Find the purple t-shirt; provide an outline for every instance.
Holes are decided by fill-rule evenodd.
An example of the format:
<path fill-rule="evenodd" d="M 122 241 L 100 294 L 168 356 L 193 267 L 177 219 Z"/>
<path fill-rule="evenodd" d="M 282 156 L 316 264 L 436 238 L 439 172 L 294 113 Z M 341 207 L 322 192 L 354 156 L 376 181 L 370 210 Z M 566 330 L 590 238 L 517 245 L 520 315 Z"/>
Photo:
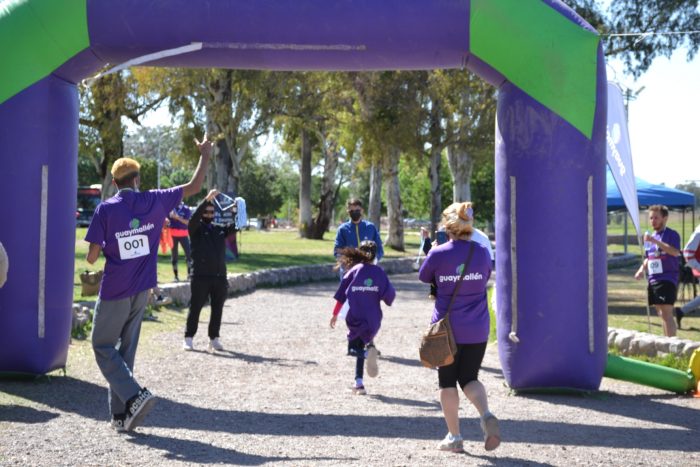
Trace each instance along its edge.
<path fill-rule="evenodd" d="M 648 260 L 647 266 L 648 268 L 648 280 L 651 285 L 662 281 L 667 281 L 672 283 L 677 286 L 679 277 L 679 257 L 671 256 L 664 252 L 655 244 L 651 244 L 649 248 L 645 247 L 645 256 Z M 668 244 L 680 250 L 680 237 L 677 232 L 670 228 L 666 228 L 660 232 L 654 232 L 652 236 L 656 239 Z"/>
<path fill-rule="evenodd" d="M 179 203 L 179 205 L 174 209 L 174 213 L 180 217 L 187 220 L 191 219 L 192 211 L 188 206 L 183 203 Z M 186 230 L 188 229 L 188 225 L 177 220 L 171 217 L 170 220 L 170 227 L 173 229 L 179 229 Z"/>
<path fill-rule="evenodd" d="M 383 300 L 390 307 L 396 295 L 394 287 L 381 267 L 371 264 L 358 264 L 351 268 L 344 276 L 334 297 L 338 301 L 342 303 L 348 300 L 349 308 L 346 318 L 346 322 L 348 329 L 348 341 L 360 337 L 366 345 L 375 337 L 380 328 L 383 315 L 379 301 Z"/>
<path fill-rule="evenodd" d="M 472 257 L 450 312 L 450 322 L 456 342 L 460 344 L 481 343 L 488 341 L 490 320 L 488 311 L 486 286 L 491 274 L 491 260 L 488 250 L 476 242 L 459 240 L 448 242 L 431 249 L 421 267 L 419 273 L 419 280 L 428 283 L 435 281 L 438 289 L 431 324 L 444 317 L 456 285 L 468 256 L 470 244 L 475 244 Z"/>
<path fill-rule="evenodd" d="M 105 267 L 99 294 L 100 299 L 115 300 L 132 296 L 157 285 L 157 254 L 162 226 L 170 211 L 175 208 L 182 198 L 183 194 L 182 187 L 163 190 L 153 190 L 142 192 L 123 190 L 98 205 L 84 240 L 100 246 L 106 259 Z"/>

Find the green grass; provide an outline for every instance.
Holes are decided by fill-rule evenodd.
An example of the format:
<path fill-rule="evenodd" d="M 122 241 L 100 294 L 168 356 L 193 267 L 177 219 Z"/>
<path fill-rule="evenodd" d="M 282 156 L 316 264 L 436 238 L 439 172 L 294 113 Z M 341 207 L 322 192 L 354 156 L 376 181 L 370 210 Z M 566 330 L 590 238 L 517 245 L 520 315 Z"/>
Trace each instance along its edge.
<path fill-rule="evenodd" d="M 638 266 L 632 266 L 608 271 L 608 325 L 612 327 L 644 332 L 649 332 L 649 322 L 646 309 L 646 281 L 642 280 L 638 281 L 633 278 Z M 682 324 L 684 328 L 678 331 L 678 337 L 695 341 L 700 341 L 700 313 L 684 318 Z M 663 335 L 661 321 L 652 306 L 650 310 L 651 333 L 657 335 Z"/>
<path fill-rule="evenodd" d="M 678 356 L 674 354 L 669 354 L 662 357 L 651 357 L 644 355 L 626 355 L 625 357 L 634 359 L 667 367 L 676 369 L 684 372 L 688 370 L 689 368 L 690 357 L 682 356 Z M 615 348 L 609 348 L 609 354 L 620 356 L 624 356 Z"/>
<path fill-rule="evenodd" d="M 297 231 L 281 230 L 266 231 L 249 230 L 239 233 L 239 260 L 227 264 L 228 273 L 246 273 L 264 269 L 317 264 L 330 264 L 334 262 L 333 253 L 335 231 L 328 232 L 323 240 L 312 240 L 299 238 Z M 89 246 L 84 240 L 86 228 L 76 228 L 76 247 L 74 281 L 74 301 L 96 298 L 94 297 L 81 297 L 80 273 L 86 270 L 96 271 L 104 269 L 104 258 L 102 254 L 94 265 L 89 265 L 85 259 Z M 406 235 L 405 244 L 406 252 L 399 252 L 385 247 L 385 258 L 396 258 L 416 255 L 419 244 L 418 232 L 409 231 Z M 164 254 L 159 250 L 157 274 L 159 283 L 167 283 L 175 281 L 170 258 L 170 253 Z M 187 271 L 184 258 L 184 254 L 180 248 L 178 268 L 180 279 L 184 278 Z"/>
<path fill-rule="evenodd" d="M 333 262 L 332 252 L 335 235 L 334 231 L 327 233 L 324 240 L 299 239 L 297 231 L 282 230 L 262 231 L 243 231 L 240 244 L 240 260 L 227 264 L 229 272 L 236 273 L 249 272 L 267 268 L 275 268 L 311 264 L 328 264 Z M 646 314 L 646 286 L 644 281 L 637 281 L 633 278 L 636 266 L 608 271 L 608 294 L 609 326 L 644 332 L 648 332 L 648 322 Z M 79 273 L 86 269 L 99 270 L 103 268 L 104 260 L 102 256 L 95 265 L 89 266 L 85 260 L 87 249 L 87 243 L 83 241 L 86 229 L 80 227 L 77 231 L 76 248 L 76 264 L 74 282 L 74 300 L 81 300 Z M 700 316 L 689 316 L 683 320 L 683 329 L 678 332 L 679 337 L 700 342 Z M 418 232 L 412 231 L 406 234 L 406 252 L 399 252 L 388 249 L 384 252 L 387 258 L 392 258 L 416 255 L 419 243 Z M 158 279 L 160 283 L 172 282 L 174 278 L 171 267 L 169 255 L 158 254 Z M 651 309 L 651 333 L 662 335 L 660 320 Z M 181 253 L 179 267 L 180 272 L 186 271 L 184 258 Z M 495 319 L 491 320 L 495 327 Z M 491 335 L 495 336 L 494 328 Z"/>
<path fill-rule="evenodd" d="M 695 228 L 692 222 L 693 216 L 691 212 L 686 212 L 685 217 L 685 227 L 683 224 L 683 218 L 682 213 L 676 212 L 671 212 L 666 226 L 680 233 L 681 239 L 688 240 Z M 624 221 L 617 222 L 618 218 L 614 215 L 607 227 L 607 231 L 608 235 L 624 235 Z M 648 215 L 647 211 L 640 211 L 640 227 L 642 234 L 647 230 L 652 230 L 648 220 Z M 633 237 L 636 235 L 631 218 L 628 217 L 628 235 Z M 700 217 L 700 213 L 695 214 L 696 223 Z M 635 244 L 633 247 L 638 248 Z"/>

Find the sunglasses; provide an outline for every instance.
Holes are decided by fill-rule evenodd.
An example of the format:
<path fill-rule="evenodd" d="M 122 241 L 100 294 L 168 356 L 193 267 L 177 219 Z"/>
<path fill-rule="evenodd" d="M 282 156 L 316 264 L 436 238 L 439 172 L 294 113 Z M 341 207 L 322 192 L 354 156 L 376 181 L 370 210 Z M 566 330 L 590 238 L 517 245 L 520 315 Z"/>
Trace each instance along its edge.
<path fill-rule="evenodd" d="M 207 211 L 209 210 L 205 211 L 204 210 L 203 214 L 210 215 L 214 215 L 215 213 L 215 211 Z"/>

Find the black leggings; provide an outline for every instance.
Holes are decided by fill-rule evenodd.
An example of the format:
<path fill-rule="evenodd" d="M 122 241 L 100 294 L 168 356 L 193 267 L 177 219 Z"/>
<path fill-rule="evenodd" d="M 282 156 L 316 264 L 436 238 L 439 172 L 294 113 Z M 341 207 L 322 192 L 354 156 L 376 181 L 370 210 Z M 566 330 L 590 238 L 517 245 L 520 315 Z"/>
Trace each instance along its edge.
<path fill-rule="evenodd" d="M 199 318 L 201 309 L 209 298 L 211 309 L 211 314 L 208 329 L 208 334 L 211 339 L 219 337 L 223 307 L 227 296 L 228 284 L 226 277 L 200 277 L 196 276 L 191 279 L 191 300 L 186 325 L 185 337 L 193 337 L 198 330 Z"/>
<path fill-rule="evenodd" d="M 462 389 L 470 382 L 478 379 L 478 373 L 482 363 L 486 348 L 487 342 L 473 344 L 457 344 L 457 350 L 453 364 L 438 368 L 439 387 L 443 389 L 456 387 L 458 382 Z"/>
<path fill-rule="evenodd" d="M 348 342 L 348 355 L 356 356 L 355 378 L 359 379 L 363 378 L 364 363 L 365 357 L 365 344 L 362 339 L 358 337 Z"/>
<path fill-rule="evenodd" d="M 178 248 L 178 244 L 181 243 L 185 254 L 186 261 L 188 274 L 189 274 L 191 266 L 190 245 L 189 237 L 185 236 L 183 237 L 172 237 L 173 243 L 171 250 L 171 261 L 174 273 L 177 273 L 178 255 L 179 257 Z"/>

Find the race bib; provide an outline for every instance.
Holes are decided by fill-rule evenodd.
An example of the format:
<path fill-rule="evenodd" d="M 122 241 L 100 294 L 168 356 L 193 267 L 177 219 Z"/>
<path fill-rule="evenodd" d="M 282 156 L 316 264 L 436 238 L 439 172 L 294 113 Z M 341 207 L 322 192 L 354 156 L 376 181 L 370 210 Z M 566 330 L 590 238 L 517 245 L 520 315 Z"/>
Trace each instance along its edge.
<path fill-rule="evenodd" d="M 661 259 L 651 259 L 648 261 L 648 265 L 649 275 L 659 274 L 663 273 L 663 268 Z"/>
<path fill-rule="evenodd" d="M 133 235 L 135 236 L 123 237 L 118 239 L 120 259 L 127 260 L 136 258 L 148 255 L 150 253 L 150 249 L 147 235 Z"/>

